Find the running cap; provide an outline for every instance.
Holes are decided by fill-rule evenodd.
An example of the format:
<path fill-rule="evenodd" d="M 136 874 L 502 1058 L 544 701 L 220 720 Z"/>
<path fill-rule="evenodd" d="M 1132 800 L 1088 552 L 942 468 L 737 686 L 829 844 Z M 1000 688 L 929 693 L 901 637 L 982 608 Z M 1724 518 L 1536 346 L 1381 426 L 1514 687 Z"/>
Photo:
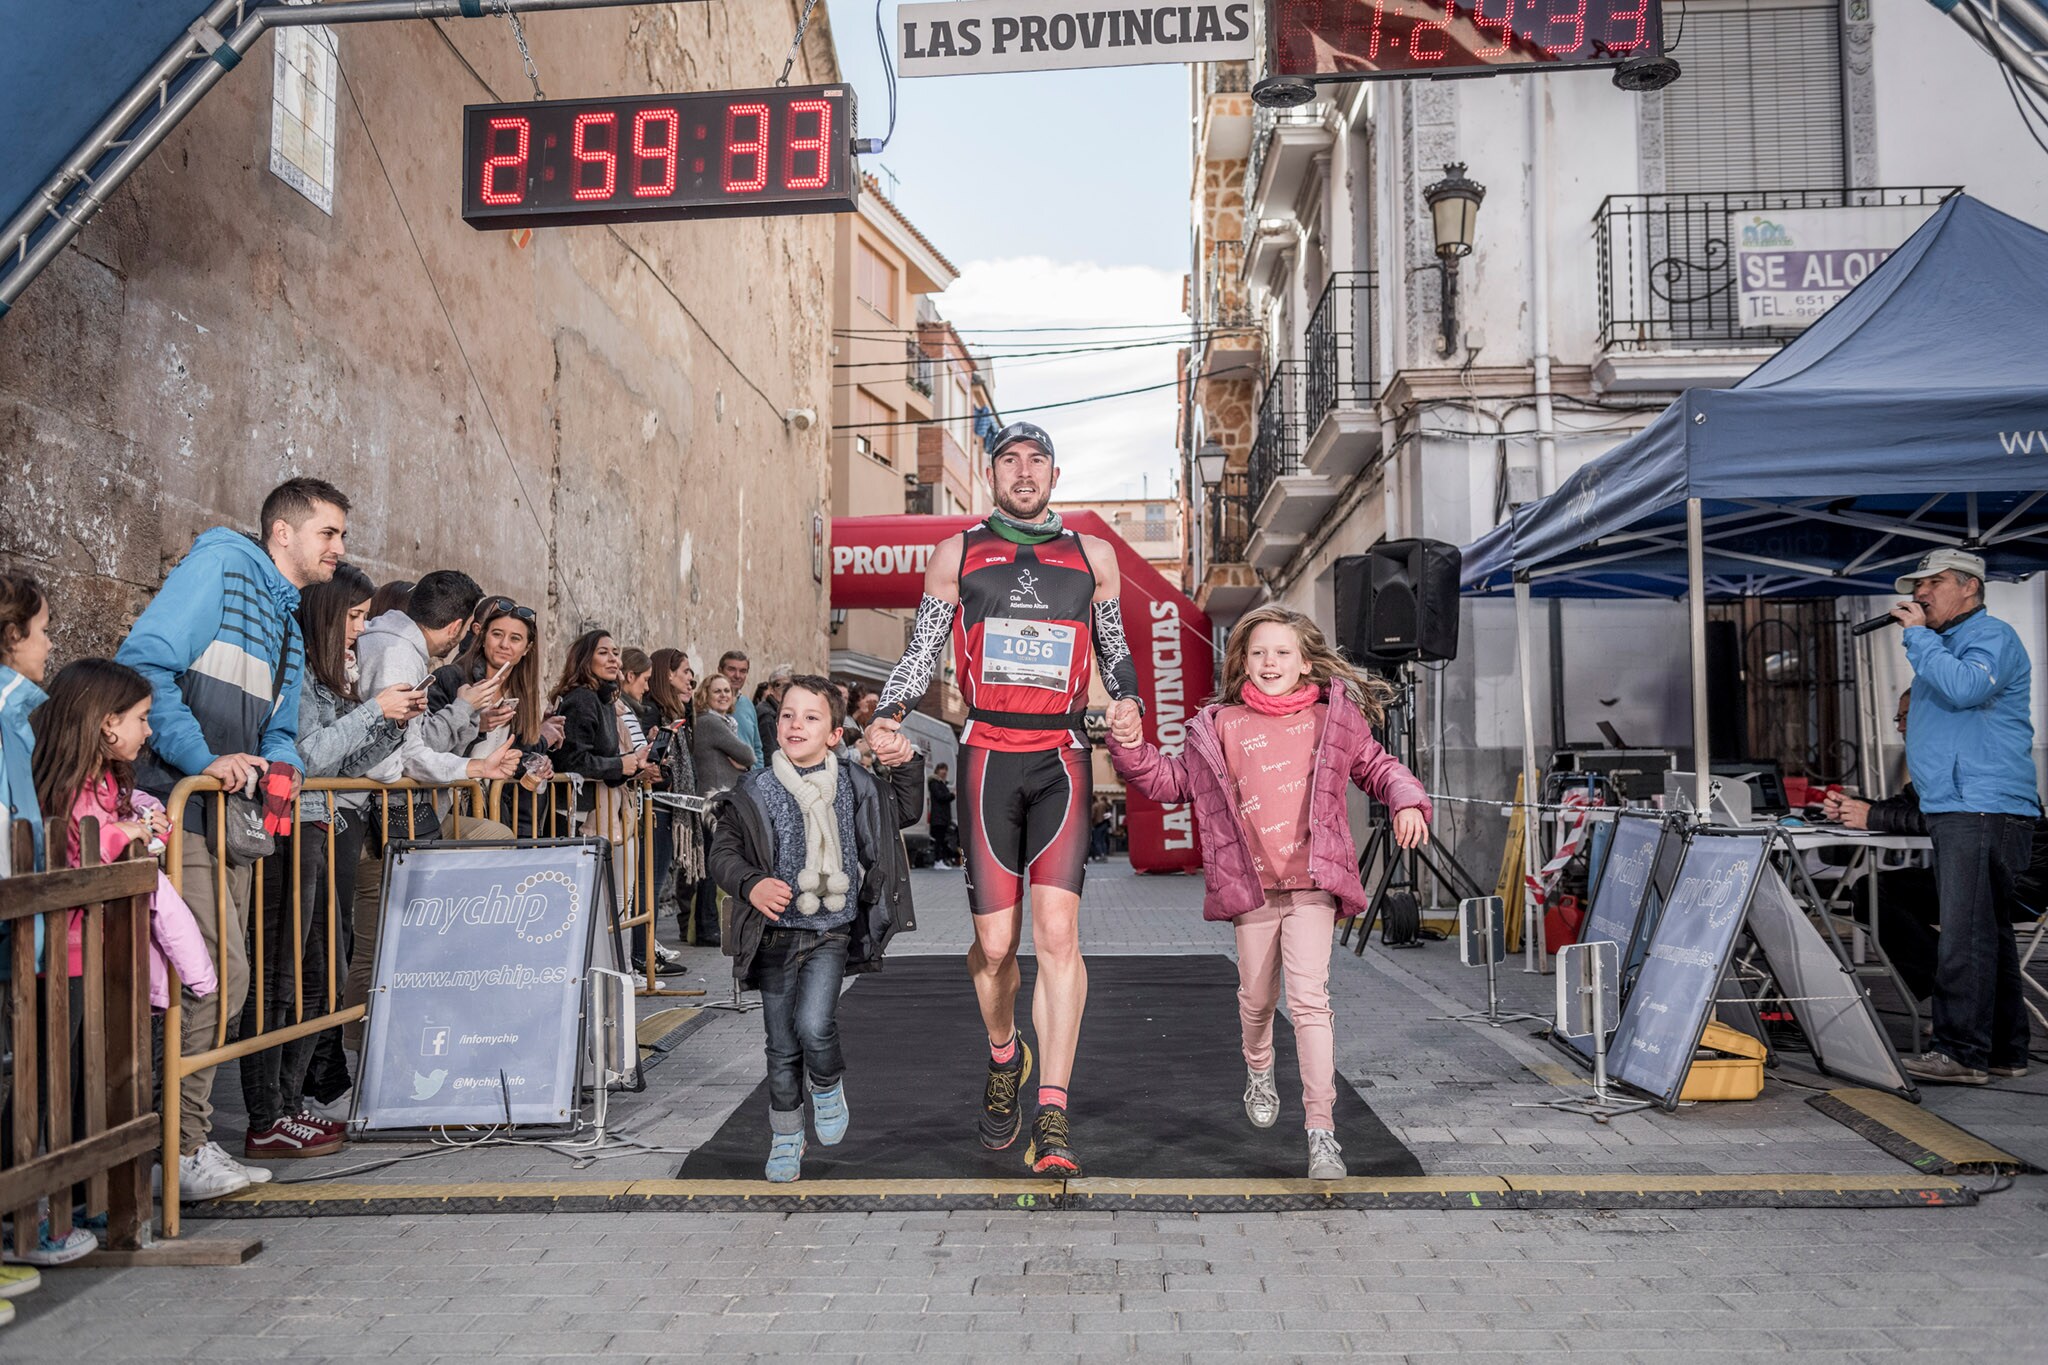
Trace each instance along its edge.
<path fill-rule="evenodd" d="M 1895 590 L 1902 594 L 1911 594 L 1916 581 L 1932 577 L 1946 570 L 1973 577 L 1982 582 L 1986 577 L 1986 563 L 1980 555 L 1959 548 L 1944 547 L 1931 550 L 1920 562 L 1915 570 L 1896 579 Z"/>
<path fill-rule="evenodd" d="M 1053 442 L 1049 435 L 1037 425 L 1021 421 L 1010 424 L 999 431 L 989 447 L 988 459 L 991 463 L 1009 447 L 1028 441 L 1037 444 L 1050 459 L 1056 459 Z"/>

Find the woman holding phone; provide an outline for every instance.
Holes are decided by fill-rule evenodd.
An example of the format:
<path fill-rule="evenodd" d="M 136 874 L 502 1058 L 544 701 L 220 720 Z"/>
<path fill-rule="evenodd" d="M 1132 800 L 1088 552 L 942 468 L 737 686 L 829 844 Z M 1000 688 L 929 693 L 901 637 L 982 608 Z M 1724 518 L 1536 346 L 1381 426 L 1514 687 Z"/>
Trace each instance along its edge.
<path fill-rule="evenodd" d="M 510 739 L 520 754 L 518 773 L 523 794 L 516 799 L 517 812 L 497 812 L 520 838 L 535 837 L 537 827 L 546 834 L 549 821 L 535 818 L 545 799 L 546 784 L 556 775 L 551 756 L 563 738 L 565 722 L 562 716 L 548 714 L 543 700 L 536 617 L 533 610 L 503 596 L 484 599 L 477 616 L 478 625 L 466 650 L 453 662 L 436 671 L 429 683 L 429 707 L 436 710 L 450 703 L 462 687 L 491 678 L 499 680 L 503 692 L 498 702 L 480 716 L 478 738 L 467 751 L 473 756 L 488 756 Z M 553 833 L 566 834 L 565 825 Z"/>
<path fill-rule="evenodd" d="M 651 768 L 646 745 L 625 750 L 617 705 L 623 679 L 622 650 L 607 631 L 600 629 L 587 632 L 570 646 L 562 674 L 550 699 L 565 722 L 565 735 L 554 757 L 555 771 L 583 778 L 575 803 L 587 834 L 603 831 L 621 851 L 628 806 L 623 788 Z M 644 963 L 645 930 L 636 930 L 633 951 L 636 970 Z M 614 878 L 615 894 L 624 879 Z M 674 956 L 665 949 L 658 949 L 658 955 Z"/>

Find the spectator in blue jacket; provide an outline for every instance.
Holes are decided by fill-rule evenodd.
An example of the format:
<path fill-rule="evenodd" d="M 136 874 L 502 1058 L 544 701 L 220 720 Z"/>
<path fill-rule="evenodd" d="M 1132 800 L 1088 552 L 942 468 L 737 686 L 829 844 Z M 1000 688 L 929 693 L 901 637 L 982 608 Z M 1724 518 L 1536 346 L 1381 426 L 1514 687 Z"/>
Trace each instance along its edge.
<path fill-rule="evenodd" d="M 1934 851 L 1941 928 L 1933 1000 L 1933 1033 L 1927 1050 L 1904 1064 L 1909 1075 L 1929 1082 L 1976 1085 L 2027 1074 L 2029 1031 L 2013 924 L 2018 915 L 2017 883 L 2029 866 L 2036 818 L 2041 814 L 2033 756 L 2030 660 L 2014 629 L 1984 611 L 1984 560 L 1973 552 L 1944 548 L 1931 551 L 1914 571 L 1897 580 L 1897 589 L 1913 596 L 1890 613 L 1904 626 L 1904 648 L 1913 671 L 1906 757 Z"/>
<path fill-rule="evenodd" d="M 41 687 L 51 646 L 48 634 L 49 609 L 46 597 L 34 577 L 0 572 L 0 812 L 0 838 L 6 841 L 0 866 L 15 874 L 40 870 L 44 864 L 43 829 L 32 774 L 33 735 L 28 717 L 47 699 Z M 12 865 L 12 823 L 17 820 L 28 823 L 32 836 L 32 866 Z M 10 927 L 0 923 L 0 983 L 11 979 Z M 8 1055 L 11 1010 L 0 1008 L 0 1056 Z M 43 943 L 43 921 L 39 915 L 32 923 L 38 961 Z M 0 1079 L 0 1103 L 4 1103 L 6 1086 Z"/>
<path fill-rule="evenodd" d="M 721 655 L 717 668 L 731 683 L 736 703 L 732 717 L 742 739 L 746 740 L 754 755 L 753 768 L 765 767 L 766 753 L 755 707 L 748 702 L 745 685 L 750 669 L 750 661 L 743 651 L 732 649 Z"/>
<path fill-rule="evenodd" d="M 344 553 L 348 499 L 328 482 L 296 477 L 273 489 L 262 506 L 260 540 L 225 527 L 203 532 L 142 613 L 117 653 L 117 660 L 145 676 L 152 690 L 151 737 L 136 766 L 136 786 L 164 800 L 181 778 L 204 774 L 231 790 L 252 791 L 272 764 L 297 776 L 301 760 L 296 746 L 304 650 L 295 618 L 301 588 L 330 580 Z M 226 941 L 219 941 L 212 801 L 194 800 L 177 816 L 188 833 L 180 848 L 181 893 L 195 913 L 223 986 L 214 996 L 184 998 L 182 1049 L 188 1055 L 214 1047 L 218 1009 L 238 1018 L 248 990 L 247 940 L 252 868 L 228 864 L 224 880 L 228 917 Z M 183 1200 L 212 1198 L 270 1179 L 268 1171 L 235 1162 L 211 1137 L 213 1068 L 186 1077 L 182 1086 L 180 1193 Z"/>

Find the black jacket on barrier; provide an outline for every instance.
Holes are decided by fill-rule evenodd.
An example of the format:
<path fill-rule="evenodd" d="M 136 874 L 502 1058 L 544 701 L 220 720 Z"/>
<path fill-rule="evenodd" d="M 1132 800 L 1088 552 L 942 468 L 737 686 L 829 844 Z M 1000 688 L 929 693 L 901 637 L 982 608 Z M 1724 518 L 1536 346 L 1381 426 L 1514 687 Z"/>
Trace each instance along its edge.
<path fill-rule="evenodd" d="M 924 758 L 919 754 L 880 781 L 855 764 L 840 763 L 839 780 L 854 782 L 857 854 L 862 872 L 856 918 L 851 922 L 846 972 L 850 974 L 880 970 L 887 945 L 898 932 L 915 929 L 907 862 L 900 831 L 921 819 L 924 802 Z M 748 988 L 758 988 L 754 964 L 770 921 L 750 904 L 748 894 L 757 883 L 774 877 L 773 833 L 759 804 L 739 786 L 719 798 L 708 859 L 710 877 L 735 900 L 724 948 L 734 960 L 735 979 Z"/>
<path fill-rule="evenodd" d="M 577 801 L 577 810 L 589 811 L 595 808 L 594 782 L 616 787 L 625 781 L 617 717 L 614 701 L 617 695 L 616 684 L 600 689 L 575 687 L 562 695 L 557 707 L 565 722 L 564 738 L 553 758 L 557 773 L 579 775 L 586 780 Z"/>

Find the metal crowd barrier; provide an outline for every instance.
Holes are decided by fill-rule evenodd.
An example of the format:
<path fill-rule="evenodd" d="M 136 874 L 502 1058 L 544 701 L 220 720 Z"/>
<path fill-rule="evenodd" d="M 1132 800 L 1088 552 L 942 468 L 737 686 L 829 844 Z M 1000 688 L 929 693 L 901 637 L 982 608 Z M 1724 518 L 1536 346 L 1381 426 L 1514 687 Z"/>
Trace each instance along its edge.
<path fill-rule="evenodd" d="M 125 860 L 100 866 L 98 820 L 80 821 L 80 844 L 86 867 L 22 874 L 0 880 L 0 922 L 10 926 L 9 982 L 0 983 L 13 1039 L 11 1145 L 0 1153 L 0 1208 L 12 1216 L 15 1253 L 31 1251 L 39 1232 L 38 1201 L 47 1198 L 52 1235 L 62 1240 L 73 1228 L 73 1185 L 84 1182 L 86 1215 L 108 1217 L 101 1248 L 119 1253 L 140 1251 L 149 1215 L 149 1162 L 157 1144 L 156 1121 L 149 1108 L 149 900 L 157 884 L 157 865 L 132 846 Z M 81 908 L 81 1114 L 72 1112 L 73 1054 L 68 948 L 73 910 Z M 33 837 L 25 821 L 12 827 L 14 867 L 33 867 Z M 36 917 L 43 923 L 49 969 L 39 978 L 34 948 Z"/>
<path fill-rule="evenodd" d="M 167 964 L 170 992 L 163 1024 L 165 1044 L 161 1087 L 162 1235 L 179 1236 L 178 1165 L 183 1080 L 193 1075 L 271 1048 L 362 1020 L 367 1010 L 363 1004 L 343 1006 L 340 999 L 349 964 L 341 959 L 335 859 L 337 832 L 331 818 L 326 827 L 325 949 L 327 965 L 325 1010 L 308 1015 L 304 986 L 304 954 L 293 951 L 293 1017 L 289 1023 L 272 1029 L 264 996 L 269 952 L 264 925 L 264 859 L 247 868 L 251 883 L 247 920 L 249 989 L 254 999 L 254 1030 L 230 1042 L 230 1014 L 239 1021 L 242 1005 L 229 1000 L 225 945 L 230 941 L 227 850 L 224 838 L 212 852 L 214 905 L 190 905 L 195 917 L 214 916 L 216 968 L 219 979 L 213 1047 L 188 1055 L 182 1048 L 184 1002 L 176 967 Z M 359 778 L 306 779 L 293 808 L 292 848 L 303 848 L 300 806 L 306 793 L 371 792 L 380 839 L 413 837 L 417 831 L 416 794 L 447 795 L 449 831 L 458 837 L 463 819 L 478 819 L 485 808 L 484 784 L 472 781 L 437 784 L 408 781 L 386 784 Z M 227 796 L 216 779 L 200 776 L 179 781 L 165 804 L 173 819 L 164 859 L 167 877 L 183 893 L 184 810 L 193 798 L 210 801 L 210 828 L 224 828 Z M 293 943 L 305 943 L 304 885 L 295 865 L 287 882 Z M 392 797 L 401 797 L 401 822 L 393 823 Z"/>

